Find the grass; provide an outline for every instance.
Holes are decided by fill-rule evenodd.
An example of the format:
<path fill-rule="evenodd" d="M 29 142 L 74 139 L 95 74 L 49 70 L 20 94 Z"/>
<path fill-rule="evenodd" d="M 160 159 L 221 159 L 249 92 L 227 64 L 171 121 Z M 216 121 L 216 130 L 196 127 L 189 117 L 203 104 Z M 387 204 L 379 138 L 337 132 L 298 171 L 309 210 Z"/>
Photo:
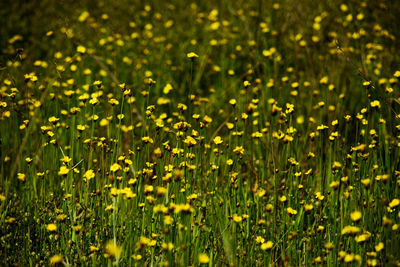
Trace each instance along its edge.
<path fill-rule="evenodd" d="M 0 257 L 2 265 L 61 265 L 208 266 L 335 265 L 364 266 L 399 265 L 400 176 L 399 103 L 399 27 L 397 21 L 400 7 L 395 1 L 303 2 L 300 10 L 290 2 L 236 1 L 197 2 L 85 1 L 69 5 L 48 0 L 32 3 L 12 2 L 2 7 L 0 91 Z"/>

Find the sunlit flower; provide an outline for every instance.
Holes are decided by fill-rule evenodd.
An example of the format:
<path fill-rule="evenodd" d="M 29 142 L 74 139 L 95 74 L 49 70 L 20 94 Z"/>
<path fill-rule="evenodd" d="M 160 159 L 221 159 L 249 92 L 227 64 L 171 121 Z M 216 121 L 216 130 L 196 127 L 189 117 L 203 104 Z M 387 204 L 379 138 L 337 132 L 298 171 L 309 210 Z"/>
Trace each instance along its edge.
<path fill-rule="evenodd" d="M 122 167 L 118 163 L 114 163 L 110 168 L 110 171 L 115 172 L 119 171 Z"/>
<path fill-rule="evenodd" d="M 199 254 L 199 258 L 198 256 L 199 262 L 201 264 L 205 264 L 209 263 L 210 260 L 208 255 L 204 253 Z"/>
<path fill-rule="evenodd" d="M 50 259 L 50 264 L 53 265 L 62 263 L 64 260 L 62 256 L 58 255 L 53 255 Z"/>
<path fill-rule="evenodd" d="M 122 253 L 122 249 L 116 244 L 112 241 L 111 240 L 107 242 L 105 248 L 106 253 L 107 253 L 112 256 L 116 258 L 120 258 L 120 257 Z"/>
<path fill-rule="evenodd" d="M 57 225 L 55 224 L 48 224 L 46 227 L 48 231 L 53 232 L 57 230 Z"/>
<path fill-rule="evenodd" d="M 187 54 L 187 57 L 191 59 L 198 58 L 198 55 L 196 53 L 192 52 L 191 52 Z"/>
<path fill-rule="evenodd" d="M 217 145 L 224 143 L 223 142 L 222 138 L 220 136 L 216 136 L 213 140 L 213 142 Z"/>
<path fill-rule="evenodd" d="M 58 175 L 63 176 L 67 175 L 68 174 L 70 170 L 64 165 L 62 166 L 61 166 L 59 171 L 58 174 Z"/>
<path fill-rule="evenodd" d="M 95 177 L 95 175 L 94 171 L 90 169 L 91 170 L 87 170 L 84 175 L 85 176 L 83 176 L 85 180 L 89 180 Z"/>
<path fill-rule="evenodd" d="M 261 249 L 264 250 L 268 250 L 272 249 L 272 248 L 274 244 L 272 241 L 268 241 L 266 242 L 261 244 Z"/>
<path fill-rule="evenodd" d="M 359 221 L 362 217 L 362 215 L 360 211 L 355 211 L 351 213 L 350 216 L 352 221 Z"/>

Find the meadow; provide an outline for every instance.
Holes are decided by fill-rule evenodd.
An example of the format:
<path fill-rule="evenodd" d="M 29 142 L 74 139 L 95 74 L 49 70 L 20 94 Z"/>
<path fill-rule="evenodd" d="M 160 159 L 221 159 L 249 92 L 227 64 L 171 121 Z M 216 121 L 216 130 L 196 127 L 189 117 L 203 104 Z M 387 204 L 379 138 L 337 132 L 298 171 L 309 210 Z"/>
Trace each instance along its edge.
<path fill-rule="evenodd" d="M 45 0 L 41 1 L 3 1 L 0 5 L 0 211 L 0 266 L 282 266 L 400 266 L 400 23 L 400 2 L 387 0 L 345 1 L 227 1 L 126 1 L 64 1 Z"/>

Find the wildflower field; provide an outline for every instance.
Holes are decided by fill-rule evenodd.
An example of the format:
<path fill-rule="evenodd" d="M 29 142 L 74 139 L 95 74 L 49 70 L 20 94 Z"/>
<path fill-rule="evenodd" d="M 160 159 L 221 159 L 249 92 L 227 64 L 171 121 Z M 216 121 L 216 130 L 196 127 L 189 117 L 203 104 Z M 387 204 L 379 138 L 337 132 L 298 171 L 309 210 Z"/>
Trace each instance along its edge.
<path fill-rule="evenodd" d="M 154 1 L 64 1 L 44 0 L 40 1 L 3 1 L 0 6 L 0 265 L 5 266 L 311 266 L 400 266 L 400 2 L 387 0 L 345 1 L 243 1 Z"/>

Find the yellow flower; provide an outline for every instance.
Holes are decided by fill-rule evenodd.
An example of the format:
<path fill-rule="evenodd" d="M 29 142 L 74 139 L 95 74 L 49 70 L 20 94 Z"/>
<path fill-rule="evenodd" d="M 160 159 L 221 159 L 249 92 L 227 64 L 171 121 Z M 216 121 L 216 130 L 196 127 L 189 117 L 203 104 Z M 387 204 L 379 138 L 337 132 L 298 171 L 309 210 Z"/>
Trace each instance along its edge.
<path fill-rule="evenodd" d="M 80 45 L 77 47 L 77 52 L 83 54 L 87 53 L 86 52 L 86 48 L 84 46 Z"/>
<path fill-rule="evenodd" d="M 265 239 L 263 237 L 259 236 L 256 237 L 256 242 L 259 243 L 264 243 L 265 241 Z"/>
<path fill-rule="evenodd" d="M 55 255 L 51 257 L 50 260 L 50 264 L 53 265 L 58 264 L 63 262 L 63 257 L 59 255 Z"/>
<path fill-rule="evenodd" d="M 216 136 L 213 140 L 213 142 L 217 145 L 224 143 L 223 142 L 222 138 L 220 136 Z"/>
<path fill-rule="evenodd" d="M 95 246 L 90 246 L 90 252 L 95 252 L 99 250 L 99 248 Z"/>
<path fill-rule="evenodd" d="M 192 146 L 197 144 L 196 140 L 192 137 L 191 136 L 187 136 L 185 140 L 184 141 L 185 144 L 190 147 L 191 146 Z"/>
<path fill-rule="evenodd" d="M 166 94 L 168 94 L 172 89 L 173 91 L 173 88 L 171 84 L 167 83 L 163 89 L 163 93 Z"/>
<path fill-rule="evenodd" d="M 71 157 L 65 156 L 61 159 L 60 158 L 61 161 L 67 164 L 73 159 L 69 158 Z"/>
<path fill-rule="evenodd" d="M 322 77 L 320 80 L 320 84 L 327 84 L 328 82 L 328 77 L 326 76 Z"/>
<path fill-rule="evenodd" d="M 119 101 L 114 98 L 112 98 L 108 101 L 112 106 L 120 104 L 119 103 Z"/>
<path fill-rule="evenodd" d="M 367 241 L 368 241 L 371 235 L 369 232 L 365 232 L 367 233 L 364 233 L 356 237 L 355 236 L 355 240 L 357 243 L 361 243 Z"/>
<path fill-rule="evenodd" d="M 88 11 L 83 11 L 79 17 L 78 20 L 80 22 L 84 22 L 89 16 L 90 15 Z"/>
<path fill-rule="evenodd" d="M 320 193 L 322 192 L 316 192 L 315 196 L 316 198 L 317 199 L 322 201 L 325 197 Z"/>
<path fill-rule="evenodd" d="M 93 170 L 90 169 L 86 171 L 83 177 L 85 178 L 83 179 L 89 180 L 95 177 L 95 174 Z"/>
<path fill-rule="evenodd" d="M 85 126 L 83 125 L 77 125 L 77 130 L 81 132 L 85 130 Z"/>
<path fill-rule="evenodd" d="M 354 254 L 346 254 L 344 258 L 345 263 L 346 262 L 350 262 L 354 261 Z"/>
<path fill-rule="evenodd" d="M 212 118 L 206 115 L 205 115 L 203 119 L 203 123 L 208 124 L 210 124 L 212 122 Z"/>
<path fill-rule="evenodd" d="M 57 230 L 57 225 L 55 224 L 48 224 L 46 227 L 48 231 L 53 232 Z"/>
<path fill-rule="evenodd" d="M 334 244 L 330 242 L 329 242 L 325 244 L 325 248 L 328 250 L 332 250 L 334 248 Z"/>
<path fill-rule="evenodd" d="M 340 183 L 336 181 L 332 181 L 329 186 L 335 190 L 338 188 L 339 184 Z"/>
<path fill-rule="evenodd" d="M 109 121 L 107 119 L 103 118 L 100 122 L 100 126 L 103 127 L 108 125 L 109 123 Z"/>
<path fill-rule="evenodd" d="M 304 205 L 304 208 L 305 212 L 309 212 L 313 209 L 313 205 L 311 204 L 308 204 Z"/>
<path fill-rule="evenodd" d="M 234 124 L 232 123 L 227 122 L 226 125 L 229 130 L 233 129 L 234 128 Z"/>
<path fill-rule="evenodd" d="M 177 214 L 182 212 L 187 213 L 192 213 L 194 210 L 194 208 L 188 203 L 184 204 L 178 204 L 174 206 L 174 213 Z"/>
<path fill-rule="evenodd" d="M 292 207 L 288 207 L 287 210 L 288 214 L 291 215 L 296 215 L 297 213 L 297 211 L 296 210 L 291 208 Z"/>
<path fill-rule="evenodd" d="M 119 258 L 121 256 L 122 250 L 121 248 L 112 241 L 108 241 L 105 247 L 106 253 L 114 257 Z"/>
<path fill-rule="evenodd" d="M 378 252 L 379 252 L 384 249 L 384 245 L 381 241 L 379 244 L 375 246 L 375 250 Z"/>
<path fill-rule="evenodd" d="M 115 207 L 111 204 L 109 205 L 107 205 L 105 209 L 105 211 L 113 211 Z"/>
<path fill-rule="evenodd" d="M 217 22 L 213 22 L 210 26 L 210 29 L 215 31 L 216 29 L 217 31 L 220 26 L 220 22 L 216 21 Z"/>
<path fill-rule="evenodd" d="M 90 104 L 95 105 L 99 103 L 99 101 L 97 97 L 95 97 L 90 100 L 89 101 Z"/>
<path fill-rule="evenodd" d="M 350 216 L 352 221 L 357 221 L 361 219 L 362 215 L 360 211 L 356 211 L 352 212 Z"/>
<path fill-rule="evenodd" d="M 69 170 L 64 164 L 63 166 L 61 166 L 59 171 L 58 174 L 58 175 L 63 176 L 68 174 Z"/>
<path fill-rule="evenodd" d="M 169 103 L 170 101 L 169 99 L 162 97 L 161 97 L 157 99 L 157 105 L 165 105 Z"/>
<path fill-rule="evenodd" d="M 268 241 L 262 244 L 261 245 L 261 249 L 264 250 L 269 250 L 273 247 L 274 243 L 272 241 Z"/>
<path fill-rule="evenodd" d="M 7 219 L 6 222 L 10 224 L 11 224 L 17 220 L 13 217 L 11 217 Z"/>
<path fill-rule="evenodd" d="M 208 255 L 204 253 L 200 253 L 198 259 L 199 259 L 199 263 L 204 264 L 209 263 L 210 260 Z"/>
<path fill-rule="evenodd" d="M 142 258 L 143 257 L 139 254 L 135 255 L 132 255 L 132 258 L 135 260 L 141 260 Z"/>
<path fill-rule="evenodd" d="M 148 238 L 144 236 L 141 236 L 139 241 L 138 244 L 140 246 L 145 246 L 149 244 L 151 240 Z"/>
<path fill-rule="evenodd" d="M 370 183 L 370 179 L 368 178 L 366 179 L 361 179 L 361 183 L 367 188 L 369 187 Z"/>
<path fill-rule="evenodd" d="M 110 168 L 110 169 L 112 172 L 116 172 L 121 169 L 121 167 L 118 163 L 114 163 Z"/>
<path fill-rule="evenodd" d="M 392 208 L 393 208 L 399 205 L 400 204 L 400 200 L 395 198 L 396 199 L 394 199 L 389 203 L 389 207 Z"/>
<path fill-rule="evenodd" d="M 142 136 L 142 141 L 145 143 L 153 143 L 154 142 L 153 139 L 147 136 L 143 137 Z"/>
<path fill-rule="evenodd" d="M 17 175 L 17 179 L 23 182 L 27 181 L 26 180 L 26 175 L 22 173 L 18 173 Z"/>
<path fill-rule="evenodd" d="M 183 111 L 187 110 L 187 106 L 186 105 L 182 103 L 178 103 L 177 108 L 182 111 Z"/>
<path fill-rule="evenodd" d="M 198 58 L 199 57 L 196 53 L 192 52 L 191 52 L 187 54 L 187 57 L 191 59 Z"/>
<path fill-rule="evenodd" d="M 317 130 L 320 131 L 322 131 L 329 128 L 329 127 L 322 124 L 318 126 L 317 125 Z"/>
<path fill-rule="evenodd" d="M 377 108 L 378 110 L 381 106 L 379 101 L 377 100 L 375 100 L 370 103 L 370 104 L 372 108 Z"/>
<path fill-rule="evenodd" d="M 237 154 L 237 155 L 242 154 L 244 154 L 244 150 L 245 151 L 243 147 L 244 146 L 236 146 L 233 150 L 233 152 Z"/>
<path fill-rule="evenodd" d="M 266 194 L 266 190 L 261 188 L 258 192 L 258 194 L 257 192 L 258 197 L 262 197 Z"/>
<path fill-rule="evenodd" d="M 82 225 L 75 225 L 77 226 L 72 226 L 72 227 L 75 231 L 76 232 L 80 233 L 78 232 L 82 229 Z"/>
<path fill-rule="evenodd" d="M 358 227 L 354 226 L 346 226 L 342 229 L 341 234 L 344 235 L 346 234 L 353 235 L 359 232 L 361 230 Z"/>
<path fill-rule="evenodd" d="M 340 8 L 342 12 L 347 12 L 348 10 L 348 8 L 346 4 L 342 4 L 341 3 Z"/>
<path fill-rule="evenodd" d="M 287 198 L 287 197 L 283 195 L 284 196 L 279 197 L 279 201 L 282 202 L 286 202 Z"/>
<path fill-rule="evenodd" d="M 58 122 L 59 120 L 60 119 L 54 116 L 53 116 L 49 118 L 48 121 L 54 124 Z"/>
<path fill-rule="evenodd" d="M 232 217 L 233 220 L 238 223 L 239 222 L 241 222 L 243 218 L 242 217 L 237 215 L 238 214 L 234 214 Z"/>
<path fill-rule="evenodd" d="M 378 261 L 374 258 L 372 259 L 367 259 L 367 266 L 378 266 Z"/>
<path fill-rule="evenodd" d="M 168 225 L 172 224 L 174 220 L 173 217 L 172 217 L 168 215 L 164 217 L 164 224 Z"/>

